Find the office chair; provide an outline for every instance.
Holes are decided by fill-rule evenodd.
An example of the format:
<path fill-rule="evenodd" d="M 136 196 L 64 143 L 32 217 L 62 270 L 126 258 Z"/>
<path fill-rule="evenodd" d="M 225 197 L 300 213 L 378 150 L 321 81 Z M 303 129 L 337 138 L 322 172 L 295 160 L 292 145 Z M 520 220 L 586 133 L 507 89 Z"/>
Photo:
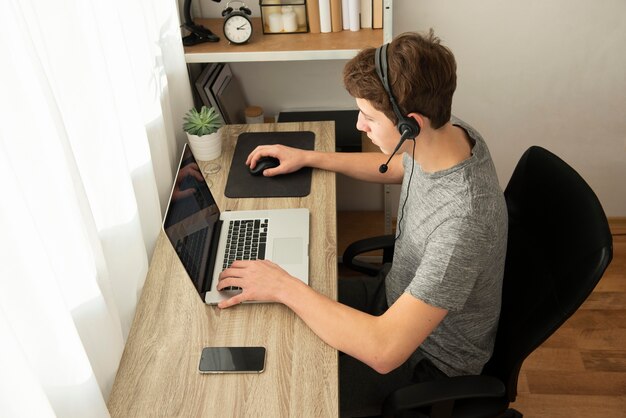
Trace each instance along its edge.
<path fill-rule="evenodd" d="M 518 163 L 504 192 L 509 218 L 508 243 L 504 276 L 501 313 L 493 354 L 480 375 L 455 377 L 429 382 L 414 384 L 400 389 L 388 396 L 383 405 L 383 416 L 454 417 L 522 417 L 521 413 L 508 407 L 516 399 L 518 377 L 523 361 L 575 312 L 593 290 L 612 259 L 612 238 L 605 214 L 597 197 L 580 175 L 557 156 L 539 146 L 533 146 L 525 152 Z M 386 261 L 390 261 L 393 254 L 393 237 L 385 236 L 352 243 L 343 254 L 343 262 L 347 267 L 374 276 L 380 268 L 354 259 L 360 253 L 383 248 Z"/>

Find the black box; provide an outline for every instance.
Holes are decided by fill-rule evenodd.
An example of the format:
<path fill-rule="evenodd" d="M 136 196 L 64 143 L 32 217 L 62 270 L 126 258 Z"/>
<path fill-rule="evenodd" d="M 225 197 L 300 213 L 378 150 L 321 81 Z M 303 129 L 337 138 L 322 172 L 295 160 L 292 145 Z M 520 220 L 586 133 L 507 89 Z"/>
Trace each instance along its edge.
<path fill-rule="evenodd" d="M 288 111 L 280 112 L 278 116 L 277 122 L 299 122 L 322 121 L 335 121 L 335 129 L 336 151 L 341 152 L 361 152 L 361 133 L 356 127 L 359 110 L 324 110 L 322 111 Z"/>

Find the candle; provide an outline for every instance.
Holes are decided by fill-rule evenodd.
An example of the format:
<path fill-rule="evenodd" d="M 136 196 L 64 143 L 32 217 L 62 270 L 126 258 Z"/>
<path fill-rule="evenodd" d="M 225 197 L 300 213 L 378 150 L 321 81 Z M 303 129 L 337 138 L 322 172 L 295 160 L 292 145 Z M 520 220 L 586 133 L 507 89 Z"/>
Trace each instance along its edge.
<path fill-rule="evenodd" d="M 273 13 L 269 15 L 269 28 L 270 32 L 281 32 L 283 29 L 283 21 L 282 14 L 278 13 Z"/>
<path fill-rule="evenodd" d="M 263 110 L 261 107 L 257 106 L 250 106 L 245 109 L 245 117 L 246 123 L 250 124 L 255 123 L 263 123 L 264 121 L 264 117 Z"/>
<path fill-rule="evenodd" d="M 304 6 L 295 6 L 297 7 L 293 7 L 294 12 L 296 13 L 298 24 L 300 26 L 306 26 L 306 10 Z"/>
<path fill-rule="evenodd" d="M 287 32 L 296 32 L 298 28 L 297 21 L 296 13 L 293 11 L 287 11 L 282 14 L 282 18 L 284 30 Z"/>

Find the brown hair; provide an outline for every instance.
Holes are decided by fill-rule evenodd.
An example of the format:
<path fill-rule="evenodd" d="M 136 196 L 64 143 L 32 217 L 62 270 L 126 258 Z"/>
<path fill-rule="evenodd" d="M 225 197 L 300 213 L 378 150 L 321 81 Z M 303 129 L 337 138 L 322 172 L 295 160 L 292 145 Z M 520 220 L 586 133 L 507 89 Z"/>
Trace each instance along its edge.
<path fill-rule="evenodd" d="M 399 35 L 388 45 L 388 77 L 391 90 L 403 115 L 414 112 L 428 117 L 434 130 L 440 127 L 450 120 L 451 113 L 452 97 L 456 88 L 456 63 L 452 52 L 446 47 L 442 45 L 431 29 L 426 36 L 411 32 Z M 353 97 L 368 100 L 374 108 L 382 112 L 394 123 L 398 122 L 387 94 L 376 72 L 375 65 L 375 48 L 370 47 L 361 51 L 345 65 L 343 74 L 344 84 L 347 90 Z"/>

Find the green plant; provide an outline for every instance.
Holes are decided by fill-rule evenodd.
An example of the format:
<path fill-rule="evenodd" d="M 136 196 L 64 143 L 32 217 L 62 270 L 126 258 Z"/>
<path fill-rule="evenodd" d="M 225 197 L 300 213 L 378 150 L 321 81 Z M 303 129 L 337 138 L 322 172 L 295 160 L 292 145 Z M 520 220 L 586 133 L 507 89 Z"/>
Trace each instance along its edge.
<path fill-rule="evenodd" d="M 200 136 L 211 134 L 217 131 L 222 125 L 222 121 L 219 113 L 215 109 L 214 107 L 210 107 L 202 106 L 199 113 L 196 108 L 192 108 L 185 114 L 184 118 L 183 129 L 190 134 Z"/>

